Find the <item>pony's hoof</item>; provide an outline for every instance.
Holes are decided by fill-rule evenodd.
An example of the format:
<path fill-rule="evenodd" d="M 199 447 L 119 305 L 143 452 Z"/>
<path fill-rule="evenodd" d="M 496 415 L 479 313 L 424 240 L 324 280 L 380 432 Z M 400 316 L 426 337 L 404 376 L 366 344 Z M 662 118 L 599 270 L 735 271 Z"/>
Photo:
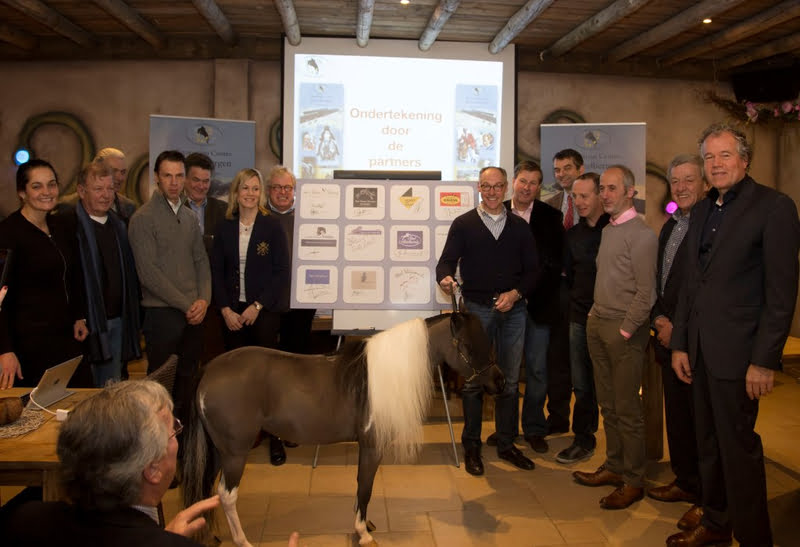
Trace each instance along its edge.
<path fill-rule="evenodd" d="M 368 520 L 367 523 L 367 530 L 368 532 L 372 532 L 376 530 L 376 527 L 372 521 Z"/>

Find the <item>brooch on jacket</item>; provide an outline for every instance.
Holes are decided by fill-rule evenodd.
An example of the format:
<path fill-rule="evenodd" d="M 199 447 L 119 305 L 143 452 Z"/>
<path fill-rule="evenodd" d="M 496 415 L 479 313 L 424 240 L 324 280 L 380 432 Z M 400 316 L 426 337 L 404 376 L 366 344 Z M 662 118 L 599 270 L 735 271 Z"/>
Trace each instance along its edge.
<path fill-rule="evenodd" d="M 257 254 L 260 256 L 266 256 L 269 252 L 269 244 L 263 241 L 259 243 L 258 244 L 256 248 Z"/>

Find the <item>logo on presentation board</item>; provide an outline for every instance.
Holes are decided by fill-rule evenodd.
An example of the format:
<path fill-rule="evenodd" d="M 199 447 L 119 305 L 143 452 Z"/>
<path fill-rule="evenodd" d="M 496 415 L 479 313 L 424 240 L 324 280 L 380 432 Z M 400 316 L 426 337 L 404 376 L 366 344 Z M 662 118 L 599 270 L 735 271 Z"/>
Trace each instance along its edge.
<path fill-rule="evenodd" d="M 305 273 L 305 281 L 306 285 L 330 285 L 330 270 L 326 270 L 308 269 Z"/>
<path fill-rule="evenodd" d="M 397 244 L 398 248 L 407 249 L 422 249 L 423 247 L 422 243 L 423 239 L 422 231 L 414 230 L 415 231 L 407 230 L 399 230 L 397 233 Z"/>
<path fill-rule="evenodd" d="M 316 57 L 309 56 L 304 58 L 302 62 L 302 69 L 307 76 L 319 76 L 324 64 L 324 60 L 320 58 Z"/>
<path fill-rule="evenodd" d="M 462 204 L 462 196 L 460 192 L 441 192 L 440 195 L 440 206 L 445 207 L 460 207 Z"/>
<path fill-rule="evenodd" d="M 222 135 L 222 131 L 216 126 L 208 124 L 191 125 L 187 130 L 187 139 L 194 144 L 207 145 L 213 145 Z"/>
<path fill-rule="evenodd" d="M 379 226 L 371 229 L 363 226 L 357 226 L 350 231 L 350 235 L 380 235 L 383 233 Z"/>
<path fill-rule="evenodd" d="M 398 199 L 405 208 L 410 210 L 413 207 L 421 200 L 421 197 L 413 195 L 413 188 L 409 186 L 408 190 L 398 197 Z"/>
<path fill-rule="evenodd" d="M 586 149 L 602 148 L 608 145 L 610 140 L 608 133 L 598 129 L 588 129 L 583 131 L 576 136 L 576 144 L 580 147 Z"/>
<path fill-rule="evenodd" d="M 373 290 L 377 289 L 377 278 L 376 271 L 373 270 L 369 271 L 351 271 L 351 281 L 352 289 L 357 290 Z"/>
<path fill-rule="evenodd" d="M 378 204 L 378 189 L 374 187 L 354 187 L 353 202 L 353 207 L 364 208 L 377 208 Z"/>

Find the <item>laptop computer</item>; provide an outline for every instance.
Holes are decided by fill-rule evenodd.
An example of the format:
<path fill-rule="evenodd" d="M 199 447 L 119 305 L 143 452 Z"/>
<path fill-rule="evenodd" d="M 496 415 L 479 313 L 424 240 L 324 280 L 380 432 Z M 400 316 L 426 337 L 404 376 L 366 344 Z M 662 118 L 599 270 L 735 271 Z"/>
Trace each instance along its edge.
<path fill-rule="evenodd" d="M 40 407 L 47 407 L 75 393 L 66 389 L 67 385 L 84 356 L 78 356 L 60 364 L 47 369 L 33 392 L 29 395 L 34 400 L 29 400 L 26 409 L 37 409 Z"/>

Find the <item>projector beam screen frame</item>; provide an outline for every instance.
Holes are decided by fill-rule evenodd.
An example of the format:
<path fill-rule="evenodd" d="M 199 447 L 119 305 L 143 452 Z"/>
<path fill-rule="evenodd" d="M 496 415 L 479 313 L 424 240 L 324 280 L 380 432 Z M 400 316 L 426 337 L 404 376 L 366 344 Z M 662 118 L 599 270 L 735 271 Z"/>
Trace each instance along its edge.
<path fill-rule="evenodd" d="M 366 48 L 358 48 L 352 39 L 305 38 L 297 47 L 284 42 L 283 88 L 283 136 L 282 161 L 300 179 L 332 177 L 333 170 L 423 170 L 442 171 L 442 180 L 476 180 L 481 166 L 499 165 L 509 169 L 514 165 L 516 133 L 516 73 L 514 48 L 510 47 L 493 56 L 483 43 L 436 42 L 429 51 L 420 51 L 416 41 L 392 40 L 371 40 Z"/>

